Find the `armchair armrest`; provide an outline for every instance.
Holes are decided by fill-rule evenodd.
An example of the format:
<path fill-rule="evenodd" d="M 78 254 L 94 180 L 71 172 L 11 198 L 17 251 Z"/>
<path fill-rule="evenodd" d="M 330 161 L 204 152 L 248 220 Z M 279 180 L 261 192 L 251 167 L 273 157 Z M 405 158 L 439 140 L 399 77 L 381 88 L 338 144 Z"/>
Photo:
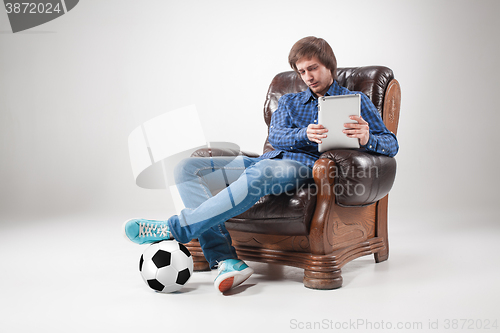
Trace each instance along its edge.
<path fill-rule="evenodd" d="M 236 149 L 226 148 L 219 148 L 213 147 L 215 148 L 202 148 L 197 150 L 191 154 L 191 157 L 206 157 L 229 156 L 237 156 L 242 155 L 250 157 L 258 157 L 261 155 L 253 153 L 242 151 Z"/>
<path fill-rule="evenodd" d="M 314 175 L 316 184 L 325 184 L 334 182 L 333 189 L 337 204 L 341 206 L 366 206 L 374 203 L 386 196 L 389 192 L 395 180 L 396 168 L 396 160 L 390 157 L 359 150 L 332 150 L 322 154 L 314 166 Z"/>

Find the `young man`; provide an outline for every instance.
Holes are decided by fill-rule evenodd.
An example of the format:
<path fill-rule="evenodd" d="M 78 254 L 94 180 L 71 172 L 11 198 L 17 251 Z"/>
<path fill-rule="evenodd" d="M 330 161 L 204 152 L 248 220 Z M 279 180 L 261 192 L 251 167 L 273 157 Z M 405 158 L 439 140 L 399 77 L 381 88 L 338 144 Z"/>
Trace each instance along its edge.
<path fill-rule="evenodd" d="M 225 221 L 244 212 L 256 203 L 261 197 L 271 193 L 277 194 L 297 188 L 312 180 L 312 168 L 315 162 L 319 158 L 318 145 L 328 134 L 328 130 L 318 123 L 318 97 L 322 96 L 351 94 L 355 93 L 337 85 L 336 77 L 337 66 L 334 52 L 325 40 L 314 37 L 307 37 L 298 41 L 292 48 L 289 55 L 289 64 L 309 87 L 305 92 L 284 95 L 279 101 L 277 110 L 273 113 L 269 131 L 269 141 L 275 150 L 264 154 L 257 158 L 243 157 L 187 158 L 176 167 L 175 178 L 179 192 L 186 208 L 166 221 L 159 221 L 136 219 L 127 221 L 124 226 L 126 236 L 132 241 L 139 244 L 150 243 L 166 239 L 175 239 L 183 244 L 198 237 L 204 253 L 212 268 L 218 266 L 219 272 L 214 284 L 219 291 L 224 292 L 244 282 L 254 272 L 246 263 L 238 259 L 229 234 L 224 225 Z M 358 139 L 361 146 L 365 150 L 390 156 L 396 155 L 398 148 L 397 140 L 394 134 L 388 131 L 373 104 L 365 95 L 361 93 L 361 116 L 351 116 L 357 123 L 346 123 L 343 131 L 347 136 Z"/>

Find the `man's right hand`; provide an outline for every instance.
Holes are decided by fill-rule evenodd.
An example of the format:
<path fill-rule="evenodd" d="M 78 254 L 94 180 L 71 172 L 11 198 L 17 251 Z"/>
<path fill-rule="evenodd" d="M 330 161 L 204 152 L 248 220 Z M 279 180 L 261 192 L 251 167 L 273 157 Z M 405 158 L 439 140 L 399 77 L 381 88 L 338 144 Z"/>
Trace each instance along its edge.
<path fill-rule="evenodd" d="M 306 133 L 307 133 L 307 137 L 310 141 L 318 143 L 322 143 L 321 139 L 325 138 L 328 136 L 324 133 L 328 132 L 328 129 L 324 128 L 324 126 L 319 124 L 311 124 L 309 125 L 308 125 Z"/>

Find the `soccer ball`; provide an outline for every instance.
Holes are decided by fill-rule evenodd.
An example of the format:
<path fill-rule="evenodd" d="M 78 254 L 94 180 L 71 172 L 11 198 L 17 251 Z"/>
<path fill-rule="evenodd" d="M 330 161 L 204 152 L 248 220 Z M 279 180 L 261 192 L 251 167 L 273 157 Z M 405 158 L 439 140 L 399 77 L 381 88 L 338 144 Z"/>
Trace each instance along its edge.
<path fill-rule="evenodd" d="M 160 242 L 154 243 L 145 250 L 140 259 L 139 265 L 139 269 L 144 280 L 152 289 L 159 292 L 168 293 L 176 291 L 182 288 L 190 278 L 193 272 L 193 260 L 191 255 L 187 248 L 183 245 L 174 240 L 166 240 Z"/>

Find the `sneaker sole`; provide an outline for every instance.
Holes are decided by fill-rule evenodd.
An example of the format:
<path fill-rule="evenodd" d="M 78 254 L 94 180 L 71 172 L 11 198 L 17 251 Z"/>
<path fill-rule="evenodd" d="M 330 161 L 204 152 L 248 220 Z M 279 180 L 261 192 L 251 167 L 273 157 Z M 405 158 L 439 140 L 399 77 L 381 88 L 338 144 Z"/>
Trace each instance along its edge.
<path fill-rule="evenodd" d="M 229 277 L 231 278 L 226 279 L 220 283 L 219 287 L 219 291 L 222 292 L 224 292 L 229 290 L 232 288 L 234 280 L 234 277 Z"/>
<path fill-rule="evenodd" d="M 254 272 L 252 268 L 248 267 L 241 271 L 235 271 L 229 276 L 217 284 L 217 281 L 215 281 L 216 287 L 220 292 L 224 292 L 229 290 L 241 284 L 247 280 Z"/>

